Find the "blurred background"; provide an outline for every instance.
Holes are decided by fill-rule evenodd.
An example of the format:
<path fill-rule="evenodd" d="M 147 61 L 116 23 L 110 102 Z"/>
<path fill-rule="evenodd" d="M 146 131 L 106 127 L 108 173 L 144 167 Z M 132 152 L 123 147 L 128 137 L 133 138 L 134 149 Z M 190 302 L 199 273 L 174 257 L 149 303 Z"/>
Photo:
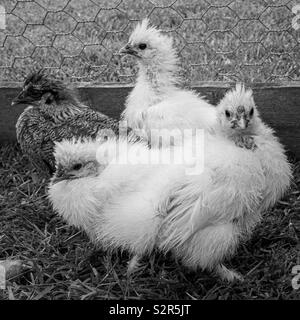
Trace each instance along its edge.
<path fill-rule="evenodd" d="M 132 83 L 136 70 L 132 57 L 120 57 L 116 53 L 127 41 L 130 34 L 137 22 L 148 16 L 151 22 L 175 38 L 178 51 L 182 58 L 182 66 L 184 77 L 192 84 L 202 81 L 215 81 L 230 82 L 234 81 L 265 82 L 300 81 L 300 30 L 296 30 L 292 23 L 295 13 L 291 10 L 298 2 L 294 0 L 140 0 L 35 0 L 30 1 L 14 0 L 1 0 L 0 4 L 5 10 L 5 28 L 0 31 L 0 82 L 23 81 L 26 74 L 35 68 L 46 67 L 58 76 L 75 82 L 110 83 Z"/>

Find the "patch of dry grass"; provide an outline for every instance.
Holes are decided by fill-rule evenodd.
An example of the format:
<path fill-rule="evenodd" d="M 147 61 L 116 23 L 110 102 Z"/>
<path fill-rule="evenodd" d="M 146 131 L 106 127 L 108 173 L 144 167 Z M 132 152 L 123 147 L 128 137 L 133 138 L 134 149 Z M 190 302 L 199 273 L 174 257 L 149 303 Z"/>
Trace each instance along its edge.
<path fill-rule="evenodd" d="M 300 263 L 299 249 L 300 223 L 300 163 L 295 163 L 295 183 L 291 190 L 265 218 L 263 222 L 255 231 L 250 241 L 242 245 L 235 257 L 226 263 L 244 274 L 246 279 L 244 283 L 224 284 L 206 272 L 189 272 L 170 256 L 165 257 L 159 254 L 154 254 L 146 259 L 137 274 L 130 280 L 125 277 L 128 258 L 127 253 L 106 253 L 96 249 L 88 240 L 84 234 L 73 228 L 68 226 L 53 212 L 45 194 L 47 187 L 35 175 L 26 159 L 15 145 L 0 148 L 0 259 L 12 259 L 19 258 L 26 261 L 33 261 L 34 269 L 18 278 L 10 280 L 7 284 L 7 290 L 0 290 L 0 299 L 149 299 L 300 299 L 300 290 L 296 291 L 291 287 L 292 267 Z"/>

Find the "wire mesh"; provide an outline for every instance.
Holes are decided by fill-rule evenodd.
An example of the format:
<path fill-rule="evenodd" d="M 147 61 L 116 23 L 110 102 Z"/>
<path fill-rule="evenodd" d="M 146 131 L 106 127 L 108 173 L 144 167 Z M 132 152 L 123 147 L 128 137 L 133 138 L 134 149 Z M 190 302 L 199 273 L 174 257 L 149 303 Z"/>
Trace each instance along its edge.
<path fill-rule="evenodd" d="M 51 69 L 56 75 L 75 81 L 101 83 L 131 83 L 134 79 L 136 68 L 131 57 L 120 58 L 116 53 L 126 42 L 136 23 L 147 16 L 151 22 L 175 38 L 176 47 L 180 55 L 185 76 L 193 84 L 202 81 L 232 81 L 261 82 L 300 81 L 300 28 L 297 29 L 297 0 L 163 0 L 80 0 L 1 0 L 0 4 L 5 10 L 5 27 L 0 32 L 0 81 L 23 81 L 25 75 L 33 69 L 42 67 Z"/>

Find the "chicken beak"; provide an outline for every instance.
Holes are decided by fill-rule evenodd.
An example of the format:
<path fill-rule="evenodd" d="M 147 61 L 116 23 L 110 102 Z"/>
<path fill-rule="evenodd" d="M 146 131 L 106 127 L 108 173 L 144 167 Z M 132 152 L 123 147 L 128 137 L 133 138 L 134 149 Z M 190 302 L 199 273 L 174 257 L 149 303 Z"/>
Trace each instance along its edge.
<path fill-rule="evenodd" d="M 55 184 L 62 181 L 68 181 L 76 179 L 76 177 L 73 173 L 65 171 L 64 169 L 58 169 L 54 174 L 51 180 L 51 183 L 54 184 Z"/>
<path fill-rule="evenodd" d="M 246 129 L 248 125 L 246 120 L 243 118 L 242 117 L 238 123 L 239 129 L 243 130 Z"/>
<path fill-rule="evenodd" d="M 54 174 L 51 180 L 51 183 L 54 184 L 58 183 L 59 182 L 67 179 L 67 175 L 64 170 L 65 169 L 63 169 L 59 167 Z"/>
<path fill-rule="evenodd" d="M 26 101 L 23 91 L 21 91 L 16 98 L 13 99 L 11 103 L 11 106 L 15 106 L 19 104 L 26 103 Z"/>
<path fill-rule="evenodd" d="M 17 105 L 23 102 L 22 101 L 22 100 L 19 99 L 19 96 L 17 97 L 16 98 L 12 100 L 11 105 L 12 107 Z"/>
<path fill-rule="evenodd" d="M 53 185 L 66 179 L 65 178 L 64 176 L 60 176 L 54 175 L 51 180 L 51 184 Z"/>
<path fill-rule="evenodd" d="M 133 45 L 127 44 L 122 48 L 120 49 L 119 53 L 122 54 L 126 55 L 126 54 L 135 56 L 139 57 L 138 52 L 135 50 L 134 49 L 132 46 Z"/>

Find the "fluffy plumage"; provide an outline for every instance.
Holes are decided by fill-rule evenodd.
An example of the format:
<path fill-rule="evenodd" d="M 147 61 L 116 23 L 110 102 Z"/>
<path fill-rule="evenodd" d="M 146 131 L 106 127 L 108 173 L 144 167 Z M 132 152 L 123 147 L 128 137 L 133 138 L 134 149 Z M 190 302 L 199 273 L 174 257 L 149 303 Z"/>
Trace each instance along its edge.
<path fill-rule="evenodd" d="M 97 244 L 101 244 L 105 248 L 117 248 L 126 249 L 134 255 L 141 256 L 149 253 L 156 248 L 164 252 L 172 251 L 187 266 L 194 269 L 201 268 L 217 272 L 223 279 L 232 280 L 239 276 L 221 264 L 224 259 L 234 253 L 241 239 L 250 235 L 253 228 L 260 220 L 260 213 L 258 207 L 264 187 L 264 175 L 258 159 L 248 150 L 238 147 L 230 139 L 205 135 L 204 171 L 197 175 L 186 175 L 187 164 L 134 164 L 140 159 L 157 159 L 157 152 L 164 158 L 167 149 L 149 149 L 140 142 L 134 144 L 121 141 L 116 149 L 115 140 L 111 139 L 100 145 L 95 142 L 82 143 L 64 142 L 57 147 L 55 156 L 59 167 L 63 167 L 72 172 L 74 163 L 82 162 L 81 170 L 85 170 L 86 164 L 97 160 L 99 164 L 96 170 L 91 170 L 91 175 L 84 177 L 80 174 L 73 180 L 68 173 L 65 180 L 56 183 L 56 173 L 49 190 L 49 195 L 54 207 L 70 224 L 83 228 Z M 179 146 L 171 150 L 184 151 Z M 129 155 L 130 163 L 125 162 Z"/>
<path fill-rule="evenodd" d="M 144 254 L 151 251 L 154 247 L 156 231 L 158 227 L 159 215 L 156 206 L 163 192 L 168 184 L 184 171 L 178 169 L 178 165 L 147 164 L 150 151 L 147 145 L 141 142 L 135 143 L 129 143 L 125 140 L 118 141 L 113 138 L 103 143 L 96 141 L 77 142 L 73 141 L 65 141 L 56 144 L 55 155 L 57 163 L 57 170 L 52 179 L 49 190 L 49 195 L 55 209 L 72 225 L 83 228 L 90 236 L 94 240 L 107 248 L 118 248 L 128 249 L 134 253 Z M 81 163 L 80 169 L 75 173 L 73 167 Z M 91 172 L 84 177 L 81 172 Z M 152 155 L 159 151 L 151 150 Z M 72 175 L 77 177 L 69 179 Z M 94 165 L 87 168 L 88 164 Z"/>
<path fill-rule="evenodd" d="M 234 254 L 241 240 L 245 239 L 250 236 L 253 229 L 261 219 L 259 208 L 265 184 L 262 168 L 257 158 L 248 150 L 235 146 L 233 142 L 225 138 L 208 136 L 206 140 L 204 158 L 205 156 L 205 171 L 199 176 L 190 176 L 175 184 L 170 192 L 165 205 L 166 216 L 162 223 L 160 234 L 159 248 L 165 252 L 171 250 L 180 257 L 185 265 L 193 269 L 201 268 L 216 272 L 224 279 L 231 280 L 241 277 L 233 271 L 227 269 L 222 263 L 226 257 L 227 258 Z"/>
<path fill-rule="evenodd" d="M 218 116 L 220 123 L 221 133 L 234 141 L 238 145 L 252 150 L 255 156 L 260 160 L 264 173 L 266 181 L 266 187 L 264 194 L 263 201 L 261 205 L 261 210 L 264 211 L 271 207 L 282 197 L 289 187 L 291 182 L 292 176 L 291 166 L 288 161 L 283 147 L 276 136 L 273 130 L 262 121 L 254 101 L 252 90 L 246 89 L 242 84 L 237 84 L 235 89 L 228 92 L 220 102 L 217 108 Z M 228 116 L 228 111 L 231 114 Z M 242 110 L 242 117 L 240 110 Z"/>
<path fill-rule="evenodd" d="M 150 140 L 152 146 L 158 145 L 157 132 L 153 132 L 151 137 L 151 129 L 178 129 L 209 128 L 216 118 L 215 108 L 194 92 L 189 90 L 184 90 L 179 87 L 180 80 L 178 76 L 178 64 L 179 58 L 173 46 L 173 40 L 168 36 L 163 34 L 157 29 L 149 24 L 146 18 L 138 25 L 131 35 L 128 43 L 120 52 L 124 54 L 128 54 L 135 57 L 139 67 L 138 75 L 135 86 L 127 98 L 126 107 L 122 116 L 128 122 L 128 126 L 134 129 L 140 135 Z"/>
<path fill-rule="evenodd" d="M 27 154 L 32 162 L 41 174 L 45 175 L 53 173 L 55 167 L 55 163 L 53 153 L 54 141 L 60 141 L 63 139 L 70 139 L 73 137 L 95 137 L 100 134 L 106 134 L 111 136 L 118 133 L 118 123 L 101 113 L 93 110 L 81 103 L 76 96 L 75 92 L 68 87 L 62 82 L 47 75 L 42 71 L 37 71 L 28 76 L 24 83 L 23 89 L 13 101 L 12 105 L 19 104 L 30 104 L 19 117 L 16 126 L 17 139 L 24 154 Z"/>

